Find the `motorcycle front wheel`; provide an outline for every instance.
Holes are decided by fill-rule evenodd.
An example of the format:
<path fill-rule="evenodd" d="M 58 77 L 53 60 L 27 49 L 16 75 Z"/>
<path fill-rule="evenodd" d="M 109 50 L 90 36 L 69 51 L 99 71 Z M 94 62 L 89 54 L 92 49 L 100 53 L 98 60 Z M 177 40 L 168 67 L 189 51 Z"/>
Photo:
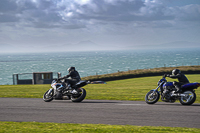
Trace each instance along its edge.
<path fill-rule="evenodd" d="M 147 104 L 152 104 L 156 103 L 159 99 L 160 97 L 160 93 L 159 95 L 158 91 L 155 91 L 155 92 L 152 90 L 148 92 L 145 97 L 145 100 Z"/>
<path fill-rule="evenodd" d="M 49 89 L 48 91 L 44 93 L 43 98 L 44 101 L 47 102 L 51 102 L 53 99 L 54 93 L 53 89 Z"/>
<path fill-rule="evenodd" d="M 77 89 L 78 94 L 77 92 L 77 94 L 72 94 L 71 99 L 72 102 L 81 102 L 83 99 L 84 101 L 84 99 L 86 96 L 86 90 L 84 88 L 81 88 Z"/>
<path fill-rule="evenodd" d="M 194 103 L 196 99 L 196 95 L 195 92 L 191 91 L 186 91 L 182 93 L 186 95 L 184 98 L 182 95 L 182 98 L 181 96 L 179 100 L 182 105 L 190 105 Z"/>

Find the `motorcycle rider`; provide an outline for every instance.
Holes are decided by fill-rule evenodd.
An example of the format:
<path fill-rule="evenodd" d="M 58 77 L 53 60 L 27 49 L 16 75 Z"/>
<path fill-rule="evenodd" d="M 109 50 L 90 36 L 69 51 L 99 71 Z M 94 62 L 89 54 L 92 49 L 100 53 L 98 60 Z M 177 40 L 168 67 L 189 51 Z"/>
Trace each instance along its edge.
<path fill-rule="evenodd" d="M 176 79 L 174 78 L 178 79 L 179 82 L 174 81 L 173 84 L 174 85 L 176 89 L 175 93 L 179 93 L 182 92 L 181 87 L 183 85 L 189 83 L 189 81 L 187 77 L 182 73 L 181 72 L 179 69 L 175 69 L 172 71 L 172 75 L 167 74 L 166 76 L 171 78 Z"/>
<path fill-rule="evenodd" d="M 80 81 L 81 79 L 79 74 L 78 71 L 76 71 L 75 67 L 72 67 L 68 68 L 68 70 L 69 74 L 63 77 L 57 79 L 60 80 L 65 79 L 65 83 L 63 83 L 63 86 L 66 88 L 64 89 L 69 89 L 67 87 L 73 86 L 74 85 Z M 67 79 L 70 77 L 71 77 L 71 79 Z"/>

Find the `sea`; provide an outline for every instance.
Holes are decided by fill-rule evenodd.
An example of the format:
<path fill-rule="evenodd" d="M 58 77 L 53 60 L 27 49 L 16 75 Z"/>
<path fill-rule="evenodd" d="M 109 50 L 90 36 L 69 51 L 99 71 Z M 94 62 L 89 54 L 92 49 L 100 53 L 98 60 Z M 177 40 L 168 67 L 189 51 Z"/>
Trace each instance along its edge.
<path fill-rule="evenodd" d="M 62 76 L 68 75 L 67 69 L 73 65 L 79 73 L 81 77 L 86 77 L 86 76 L 106 74 L 113 73 L 121 71 L 135 70 L 140 69 L 148 69 L 153 68 L 168 67 L 185 66 L 200 65 L 200 48 L 188 48 L 186 49 L 153 49 L 145 50 L 141 49 L 137 50 L 129 50 L 107 51 L 102 51 L 66 52 L 32 53 L 0 53 L 0 85 L 13 85 L 13 74 L 17 74 L 39 72 L 53 72 L 55 73 L 60 72 Z"/>

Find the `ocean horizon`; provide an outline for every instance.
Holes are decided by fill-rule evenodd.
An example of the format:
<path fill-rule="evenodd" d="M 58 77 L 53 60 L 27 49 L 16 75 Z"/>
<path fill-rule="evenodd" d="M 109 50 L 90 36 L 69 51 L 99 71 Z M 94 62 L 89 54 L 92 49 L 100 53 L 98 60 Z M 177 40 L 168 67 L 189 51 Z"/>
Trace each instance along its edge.
<path fill-rule="evenodd" d="M 72 66 L 76 67 L 77 71 L 79 72 L 81 77 L 86 77 L 86 76 L 106 74 L 112 73 L 120 71 L 124 71 L 140 69 L 144 69 L 164 67 L 189 66 L 195 65 L 199 65 L 200 61 L 200 51 L 199 53 L 200 48 L 189 48 L 185 49 L 158 49 L 142 50 L 144 49 L 136 50 L 129 50 L 107 51 L 100 51 L 66 52 L 61 52 L 29 53 L 4 53 L 0 54 L 0 85 L 8 85 L 6 84 L 13 85 L 13 74 L 25 73 L 42 72 L 60 72 L 63 76 L 68 74 L 67 69 Z"/>

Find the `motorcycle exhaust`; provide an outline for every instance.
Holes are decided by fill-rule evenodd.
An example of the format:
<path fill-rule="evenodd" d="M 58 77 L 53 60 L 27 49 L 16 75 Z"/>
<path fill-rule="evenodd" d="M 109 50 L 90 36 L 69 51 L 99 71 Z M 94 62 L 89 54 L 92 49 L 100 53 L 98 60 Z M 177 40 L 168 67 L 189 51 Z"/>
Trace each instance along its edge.
<path fill-rule="evenodd" d="M 69 100 L 69 96 L 63 96 L 62 99 L 65 100 Z"/>
<path fill-rule="evenodd" d="M 187 95 L 183 94 L 178 94 L 180 93 L 176 94 L 173 93 L 172 95 L 171 93 L 171 97 L 176 96 L 185 97 Z"/>

